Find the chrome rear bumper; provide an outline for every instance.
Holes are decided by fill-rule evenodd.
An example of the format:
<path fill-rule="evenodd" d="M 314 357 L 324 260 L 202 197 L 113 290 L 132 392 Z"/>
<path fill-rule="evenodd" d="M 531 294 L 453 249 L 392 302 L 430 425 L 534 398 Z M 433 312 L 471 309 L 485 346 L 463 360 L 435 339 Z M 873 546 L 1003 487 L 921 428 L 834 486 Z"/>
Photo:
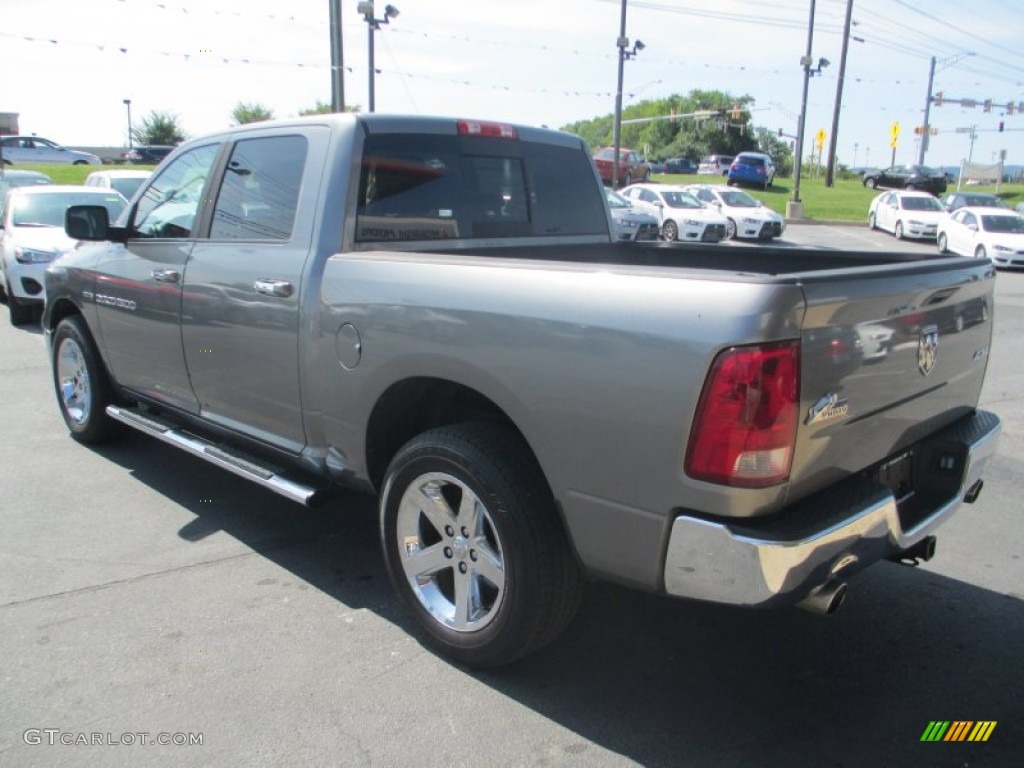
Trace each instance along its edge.
<path fill-rule="evenodd" d="M 842 578 L 878 560 L 899 553 L 923 539 L 967 501 L 975 499 L 984 468 L 995 451 L 1001 426 L 996 415 L 979 410 L 914 446 L 917 476 L 914 503 L 898 506 L 891 490 L 870 477 L 853 477 L 796 504 L 768 522 L 744 521 L 724 523 L 681 514 L 672 524 L 664 571 L 665 590 L 671 595 L 735 605 L 760 606 L 795 603 L 832 578 Z"/>

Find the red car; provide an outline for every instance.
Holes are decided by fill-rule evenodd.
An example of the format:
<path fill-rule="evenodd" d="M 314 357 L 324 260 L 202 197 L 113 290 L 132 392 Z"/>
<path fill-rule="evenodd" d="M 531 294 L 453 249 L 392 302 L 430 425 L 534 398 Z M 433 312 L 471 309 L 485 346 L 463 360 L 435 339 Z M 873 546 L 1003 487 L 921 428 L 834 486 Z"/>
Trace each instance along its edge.
<path fill-rule="evenodd" d="M 627 185 L 637 182 L 645 182 L 649 181 L 651 171 L 650 167 L 635 150 L 620 147 L 619 154 L 618 179 L 620 185 Z M 595 153 L 593 159 L 602 180 L 607 184 L 612 184 L 613 166 L 615 152 L 613 147 L 606 147 Z"/>

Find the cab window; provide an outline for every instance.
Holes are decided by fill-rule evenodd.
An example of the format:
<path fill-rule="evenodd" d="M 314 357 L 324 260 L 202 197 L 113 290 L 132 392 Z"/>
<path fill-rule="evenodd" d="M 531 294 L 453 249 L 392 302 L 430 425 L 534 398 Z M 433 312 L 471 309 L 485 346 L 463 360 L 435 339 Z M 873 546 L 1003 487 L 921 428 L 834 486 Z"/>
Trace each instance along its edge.
<path fill-rule="evenodd" d="M 140 199 L 132 216 L 130 237 L 138 238 L 171 239 L 191 237 L 206 181 L 219 148 L 218 144 L 210 144 L 193 149 L 181 155 L 165 168 L 149 185 Z"/>

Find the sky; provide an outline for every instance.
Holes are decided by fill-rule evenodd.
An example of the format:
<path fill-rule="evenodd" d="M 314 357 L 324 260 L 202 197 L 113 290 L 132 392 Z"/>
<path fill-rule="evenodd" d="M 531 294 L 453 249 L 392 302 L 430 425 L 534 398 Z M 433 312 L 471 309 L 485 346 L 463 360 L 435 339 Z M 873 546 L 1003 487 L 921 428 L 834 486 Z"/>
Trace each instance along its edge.
<path fill-rule="evenodd" d="M 232 109 L 238 102 L 257 103 L 286 118 L 331 97 L 329 0 L 0 0 L 0 112 L 18 112 L 20 129 L 71 146 L 121 146 L 127 143 L 128 98 L 134 122 L 154 109 L 174 113 L 190 137 L 230 126 Z M 376 111 L 469 117 L 554 127 L 614 112 L 622 0 L 392 0 L 401 13 L 375 33 Z M 1005 114 L 1005 104 L 1024 102 L 1024 4 L 1015 0 L 853 0 L 853 20 L 838 132 L 838 160 L 850 166 L 888 166 L 892 125 L 900 124 L 896 163 L 917 162 L 918 148 L 914 127 L 923 124 L 931 56 L 937 59 L 933 90 L 948 99 L 974 99 L 980 106 L 932 105 L 930 122 L 935 129 L 926 158 L 927 164 L 953 166 L 969 156 L 976 162 L 994 162 L 1005 149 L 1007 164 L 1024 165 L 1024 114 Z M 628 0 L 625 36 L 645 47 L 624 65 L 623 105 L 701 89 L 753 97 L 752 124 L 795 135 L 801 100 L 811 0 Z M 817 0 L 811 58 L 831 63 L 809 82 L 805 152 L 810 154 L 817 131 L 831 132 L 847 0 Z M 346 105 L 368 105 L 368 27 L 353 0 L 341 1 Z M 980 105 L 989 98 L 994 105 L 988 114 Z M 385 3 L 377 0 L 378 18 Z"/>

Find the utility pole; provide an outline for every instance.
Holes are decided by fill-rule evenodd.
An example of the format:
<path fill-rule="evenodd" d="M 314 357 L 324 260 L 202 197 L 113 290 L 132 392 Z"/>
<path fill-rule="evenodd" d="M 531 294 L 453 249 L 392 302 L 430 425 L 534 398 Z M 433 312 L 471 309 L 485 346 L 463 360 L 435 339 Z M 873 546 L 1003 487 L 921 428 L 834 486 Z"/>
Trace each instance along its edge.
<path fill-rule="evenodd" d="M 331 71 L 331 107 L 333 112 L 344 112 L 345 108 L 344 89 L 344 58 L 343 53 L 342 30 L 341 0 L 329 0 L 329 8 Z"/>
<path fill-rule="evenodd" d="M 846 12 L 840 62 L 831 130 L 826 173 L 826 187 L 834 187 L 834 178 L 836 159 L 838 129 L 842 102 L 842 96 L 852 20 L 853 0 L 847 0 Z"/>
<path fill-rule="evenodd" d="M 801 61 L 804 71 L 801 107 L 798 124 L 794 168 L 794 185 L 792 201 L 787 204 L 787 218 L 803 218 L 803 208 L 800 198 L 800 178 L 802 170 L 802 157 L 806 118 L 809 83 L 811 75 L 812 50 L 815 7 L 815 0 L 810 0 L 810 9 L 806 53 Z"/>
<path fill-rule="evenodd" d="M 925 161 L 925 154 L 927 150 L 929 142 L 930 122 L 930 110 L 936 65 L 936 57 L 932 56 L 930 60 L 930 67 L 928 80 L 926 106 L 924 112 L 924 128 L 921 139 L 918 158 L 918 165 L 924 165 Z"/>
<path fill-rule="evenodd" d="M 621 137 L 622 99 L 625 55 L 625 50 L 628 45 L 628 40 L 626 36 L 626 22 L 627 0 L 622 0 L 621 5 L 620 33 L 617 42 L 618 57 L 617 72 L 617 83 L 613 127 L 613 148 L 614 154 L 612 172 L 612 190 L 618 187 L 620 141 Z"/>

